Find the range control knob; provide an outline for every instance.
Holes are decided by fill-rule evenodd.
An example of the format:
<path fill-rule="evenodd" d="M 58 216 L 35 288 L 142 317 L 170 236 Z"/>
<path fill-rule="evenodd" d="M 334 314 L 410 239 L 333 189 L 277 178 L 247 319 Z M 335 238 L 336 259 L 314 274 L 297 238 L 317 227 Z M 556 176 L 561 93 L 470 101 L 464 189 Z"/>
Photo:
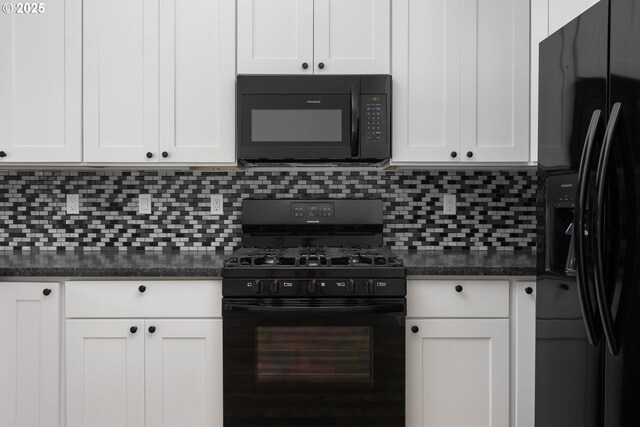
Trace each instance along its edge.
<path fill-rule="evenodd" d="M 261 281 L 262 280 L 256 279 L 252 287 L 252 289 L 253 293 L 257 294 L 262 292 L 262 289 L 263 285 Z"/>
<path fill-rule="evenodd" d="M 356 291 L 356 282 L 354 279 L 350 279 L 347 283 L 347 287 L 349 292 L 351 293 L 355 293 Z"/>
<path fill-rule="evenodd" d="M 280 293 L 281 288 L 281 284 L 279 280 L 278 279 L 274 279 L 271 283 L 270 288 L 271 293 L 275 294 Z"/>
<path fill-rule="evenodd" d="M 374 283 L 372 279 L 368 279 L 365 284 L 365 288 L 368 293 L 374 293 L 375 288 Z"/>
<path fill-rule="evenodd" d="M 308 292 L 311 294 L 315 294 L 318 292 L 319 284 L 319 283 L 317 279 L 312 279 L 308 284 Z"/>

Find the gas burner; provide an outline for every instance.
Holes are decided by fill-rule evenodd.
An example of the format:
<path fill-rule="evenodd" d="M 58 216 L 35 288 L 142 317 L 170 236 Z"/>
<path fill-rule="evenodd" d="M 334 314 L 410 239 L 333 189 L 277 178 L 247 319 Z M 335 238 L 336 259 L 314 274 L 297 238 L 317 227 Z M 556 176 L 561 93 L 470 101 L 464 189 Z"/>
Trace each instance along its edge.
<path fill-rule="evenodd" d="M 299 257 L 298 260 L 298 265 L 305 267 L 323 267 L 328 266 L 327 253 L 327 247 L 314 247 L 308 246 L 306 247 L 300 247 L 298 250 Z"/>

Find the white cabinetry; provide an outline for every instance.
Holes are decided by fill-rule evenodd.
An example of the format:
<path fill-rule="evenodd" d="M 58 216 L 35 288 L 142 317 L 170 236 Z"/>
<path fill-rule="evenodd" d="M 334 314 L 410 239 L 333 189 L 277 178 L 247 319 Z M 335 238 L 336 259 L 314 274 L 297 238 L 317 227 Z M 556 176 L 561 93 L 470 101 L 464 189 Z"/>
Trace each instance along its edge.
<path fill-rule="evenodd" d="M 66 339 L 67 366 L 66 371 L 67 397 L 67 427 L 89 427 L 110 426 L 141 427 L 145 425 L 145 400 L 144 392 L 145 366 L 144 362 L 145 348 L 144 320 L 117 320 L 67 320 Z"/>
<path fill-rule="evenodd" d="M 390 0 L 238 0 L 238 74 L 389 74 L 390 68 Z"/>
<path fill-rule="evenodd" d="M 537 161 L 538 134 L 538 111 L 539 77 L 539 43 L 547 37 L 578 16 L 583 12 L 600 0 L 531 0 L 531 161 Z"/>
<path fill-rule="evenodd" d="M 100 282 L 68 282 L 67 293 L 67 427 L 95 427 L 113 425 L 132 427 L 190 426 L 195 427 L 220 427 L 222 423 L 222 323 L 220 317 L 220 282 L 208 281 L 185 283 L 162 281 L 104 281 Z M 149 315 L 162 317 L 161 308 L 175 305 L 175 309 L 167 311 L 167 317 L 182 316 L 190 319 L 141 319 Z M 192 302 L 205 297 L 210 298 L 190 311 Z M 95 310 L 82 308 L 90 299 Z M 114 299 L 120 299 L 122 304 L 113 304 Z M 128 319 L 115 318 L 126 314 Z"/>
<path fill-rule="evenodd" d="M 407 427 L 460 427 L 472 425 L 490 427 L 508 427 L 510 423 L 510 350 L 509 281 L 492 281 L 414 280 L 408 282 L 407 344 L 406 386 L 407 392 Z"/>
<path fill-rule="evenodd" d="M 235 5 L 233 0 L 169 0 L 160 3 L 149 0 L 115 1 L 86 0 L 84 4 L 84 161 L 93 163 L 233 163 L 235 159 L 234 119 L 235 79 Z"/>
<path fill-rule="evenodd" d="M 237 57 L 239 74 L 299 74 L 312 73 L 313 67 L 313 0 L 238 0 L 238 52 Z M 308 66 L 303 69 L 303 63 Z"/>
<path fill-rule="evenodd" d="M 513 427 L 533 427 L 535 416 L 535 393 L 536 339 L 536 283 L 515 281 L 512 288 L 512 320 L 511 324 L 512 332 L 512 369 L 514 373 L 512 378 L 513 396 L 512 406 L 513 410 L 512 423 Z"/>
<path fill-rule="evenodd" d="M 146 329 L 153 326 L 157 328 L 155 333 L 147 335 L 145 351 L 146 395 L 146 414 L 147 426 L 160 427 L 188 426 L 209 427 L 222 427 L 222 320 L 218 319 L 205 320 L 155 320 L 146 322 Z"/>
<path fill-rule="evenodd" d="M 56 427 L 60 425 L 60 401 L 59 382 L 60 370 L 59 283 L 44 283 L 8 282 L 0 284 L 0 353 L 0 425 L 10 427 Z"/>
<path fill-rule="evenodd" d="M 464 427 L 468 426 L 509 427 L 509 319 L 409 319 L 407 323 L 407 402 L 406 427 Z M 411 328 L 419 328 L 415 333 Z"/>
<path fill-rule="evenodd" d="M 0 12 L 0 163 L 77 162 L 82 161 L 81 133 L 82 127 L 81 105 L 82 72 L 81 56 L 82 0 L 59 0 L 54 2 L 45 2 L 42 13 L 19 13 L 18 7 L 30 7 L 32 3 L 19 3 L 10 1 L 6 4 L 13 5 L 13 13 Z"/>
<path fill-rule="evenodd" d="M 489 2 L 467 2 L 440 0 L 398 0 L 393 2 L 392 64 L 394 79 L 394 112 L 393 163 L 448 162 L 527 162 L 529 157 L 529 2 L 525 0 L 500 0 Z"/>

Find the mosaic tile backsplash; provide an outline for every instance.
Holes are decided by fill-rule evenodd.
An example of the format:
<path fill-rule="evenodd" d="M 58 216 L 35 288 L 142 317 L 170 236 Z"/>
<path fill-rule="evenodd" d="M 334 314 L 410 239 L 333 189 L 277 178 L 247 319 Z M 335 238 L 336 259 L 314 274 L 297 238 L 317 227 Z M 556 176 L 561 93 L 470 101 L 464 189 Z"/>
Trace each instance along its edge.
<path fill-rule="evenodd" d="M 240 229 L 241 203 L 244 198 L 382 198 L 384 202 L 384 242 L 394 250 L 534 250 L 536 238 L 536 200 L 535 171 L 400 171 L 267 172 L 249 171 L 48 171 L 34 172 L 12 171 L 0 172 L 0 250 L 98 250 L 106 248 L 153 250 L 175 249 L 186 250 L 232 250 L 240 246 Z M 140 193 L 152 195 L 153 207 L 151 215 L 138 215 L 138 197 Z M 442 215 L 444 192 L 457 195 L 457 214 Z M 80 215 L 66 215 L 66 194 L 80 194 Z M 210 197 L 213 193 L 224 196 L 224 215 L 210 215 Z"/>

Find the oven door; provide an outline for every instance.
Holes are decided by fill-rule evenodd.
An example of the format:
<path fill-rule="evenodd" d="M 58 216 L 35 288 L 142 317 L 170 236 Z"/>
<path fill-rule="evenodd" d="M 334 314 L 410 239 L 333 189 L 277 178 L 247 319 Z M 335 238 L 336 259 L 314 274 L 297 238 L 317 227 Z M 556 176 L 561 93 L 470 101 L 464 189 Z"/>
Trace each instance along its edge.
<path fill-rule="evenodd" d="M 224 356 L 224 427 L 336 427 L 341 426 L 404 427 L 405 421 L 405 298 L 353 300 L 328 299 L 308 300 L 271 300 L 227 299 L 223 300 Z"/>
<path fill-rule="evenodd" d="M 238 152 L 239 159 L 272 161 L 293 160 L 313 160 L 320 161 L 357 159 L 358 129 L 352 129 L 352 98 L 349 94 L 339 95 L 322 94 L 318 95 L 291 94 L 285 95 L 252 95 L 242 95 L 242 116 Z"/>

